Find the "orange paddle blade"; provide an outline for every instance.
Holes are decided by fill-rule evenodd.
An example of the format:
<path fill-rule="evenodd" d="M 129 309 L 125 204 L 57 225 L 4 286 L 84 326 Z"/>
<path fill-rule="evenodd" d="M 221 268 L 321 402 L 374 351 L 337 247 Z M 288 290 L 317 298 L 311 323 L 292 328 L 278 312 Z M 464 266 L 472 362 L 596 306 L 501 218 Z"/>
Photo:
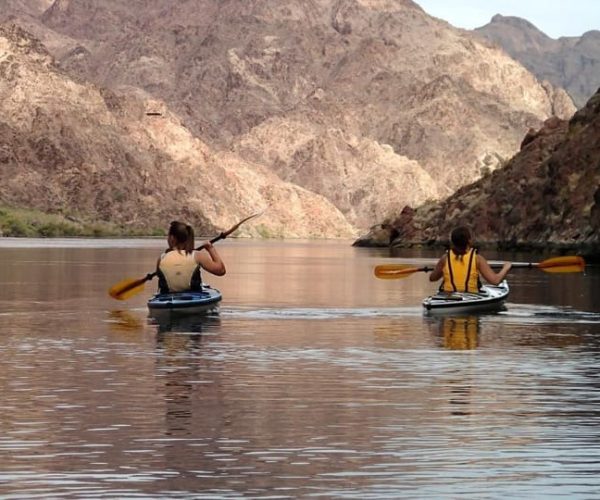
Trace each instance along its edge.
<path fill-rule="evenodd" d="M 553 273 L 572 273 L 583 272 L 585 268 L 585 260 L 580 256 L 564 256 L 560 257 L 556 257 L 545 260 L 535 266 L 546 272 Z"/>
<path fill-rule="evenodd" d="M 145 282 L 147 281 L 147 277 L 139 279 L 126 279 L 112 286 L 109 290 L 109 295 L 113 298 L 119 300 L 125 300 L 135 295 L 143 290 Z"/>
<path fill-rule="evenodd" d="M 417 272 L 426 272 L 432 269 L 425 267 L 418 268 L 410 265 L 402 264 L 385 264 L 376 266 L 374 270 L 374 275 L 380 279 L 401 279 L 409 276 Z"/>

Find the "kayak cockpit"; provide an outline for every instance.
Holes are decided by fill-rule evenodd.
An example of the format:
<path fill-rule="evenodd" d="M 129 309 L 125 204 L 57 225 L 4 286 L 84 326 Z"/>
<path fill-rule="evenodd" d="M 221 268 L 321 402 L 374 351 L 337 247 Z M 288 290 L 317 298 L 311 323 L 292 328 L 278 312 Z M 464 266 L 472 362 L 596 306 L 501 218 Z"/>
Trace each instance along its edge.
<path fill-rule="evenodd" d="M 462 313 L 499 310 L 502 308 L 510 290 L 507 282 L 503 281 L 498 285 L 483 285 L 481 289 L 478 293 L 466 292 L 439 292 L 424 299 L 423 306 L 428 312 L 439 312 Z"/>

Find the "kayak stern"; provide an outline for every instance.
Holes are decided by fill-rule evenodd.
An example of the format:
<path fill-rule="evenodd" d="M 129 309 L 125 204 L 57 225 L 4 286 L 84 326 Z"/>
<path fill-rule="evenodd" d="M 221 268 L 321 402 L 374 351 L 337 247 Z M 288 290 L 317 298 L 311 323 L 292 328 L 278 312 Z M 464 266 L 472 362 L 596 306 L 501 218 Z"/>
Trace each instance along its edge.
<path fill-rule="evenodd" d="M 458 313 L 487 312 L 497 311 L 502 309 L 510 291 L 507 281 L 503 281 L 498 285 L 483 285 L 479 293 L 455 292 L 439 292 L 436 294 L 428 297 L 423 300 L 423 306 L 428 313 L 449 313 L 453 314 Z"/>
<path fill-rule="evenodd" d="M 222 298 L 220 291 L 204 284 L 200 291 L 194 291 L 162 294 L 158 293 L 149 299 L 147 304 L 151 313 L 156 314 L 173 313 L 190 315 L 207 314 L 212 313 L 216 311 Z"/>

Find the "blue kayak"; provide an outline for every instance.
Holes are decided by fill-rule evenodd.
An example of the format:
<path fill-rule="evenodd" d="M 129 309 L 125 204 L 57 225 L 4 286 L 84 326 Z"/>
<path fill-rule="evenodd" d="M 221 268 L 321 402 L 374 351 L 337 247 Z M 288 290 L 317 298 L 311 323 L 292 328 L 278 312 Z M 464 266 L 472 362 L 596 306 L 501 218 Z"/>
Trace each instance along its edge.
<path fill-rule="evenodd" d="M 187 314 L 204 314 L 214 312 L 218 307 L 219 302 L 223 299 L 220 291 L 204 284 L 201 291 L 195 291 L 172 293 L 160 293 L 155 295 L 149 299 L 147 304 L 150 312 L 179 312 Z"/>

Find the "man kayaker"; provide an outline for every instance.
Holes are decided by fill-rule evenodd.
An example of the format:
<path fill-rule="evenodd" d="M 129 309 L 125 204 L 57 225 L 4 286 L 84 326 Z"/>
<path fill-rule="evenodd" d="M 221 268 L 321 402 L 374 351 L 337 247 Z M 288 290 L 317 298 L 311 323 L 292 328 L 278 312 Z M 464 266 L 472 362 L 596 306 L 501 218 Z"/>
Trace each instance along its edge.
<path fill-rule="evenodd" d="M 442 256 L 429 276 L 429 280 L 433 282 L 443 278 L 440 289 L 447 292 L 478 292 L 481 285 L 480 276 L 493 285 L 497 285 L 502 282 L 513 265 L 509 262 L 505 262 L 498 273 L 494 272 L 484 257 L 478 254 L 476 249 L 472 247 L 473 241 L 471 233 L 467 227 L 462 226 L 454 229 L 450 237 L 451 247 L 444 256 Z"/>
<path fill-rule="evenodd" d="M 157 262 L 157 273 L 159 280 L 159 289 L 161 293 L 191 291 L 201 289 L 201 278 L 200 271 L 203 269 L 217 276 L 225 275 L 226 271 L 225 265 L 215 247 L 209 242 L 204 243 L 199 250 L 194 250 L 194 231 L 190 225 L 174 220 L 170 225 L 167 240 L 169 248 L 161 255 Z"/>

